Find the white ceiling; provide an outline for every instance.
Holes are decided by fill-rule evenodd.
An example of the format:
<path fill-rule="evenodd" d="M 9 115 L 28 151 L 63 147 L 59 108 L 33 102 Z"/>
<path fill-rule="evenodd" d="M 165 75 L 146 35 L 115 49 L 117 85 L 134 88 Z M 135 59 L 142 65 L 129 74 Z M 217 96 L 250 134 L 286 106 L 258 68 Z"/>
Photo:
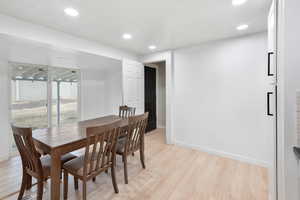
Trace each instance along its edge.
<path fill-rule="evenodd" d="M 34 0 L 0 0 L 0 13 L 8 15 L 34 23 L 46 26 L 61 31 L 118 48 L 128 50 L 140 54 L 146 54 L 151 52 L 147 47 L 153 44 L 157 46 L 156 51 L 171 49 L 193 45 L 206 41 L 231 37 L 263 31 L 267 29 L 267 15 L 271 0 L 248 0 L 246 4 L 238 7 L 233 7 L 230 0 L 104 0 L 52 0 L 48 1 Z M 65 15 L 63 10 L 67 7 L 75 7 L 81 15 L 75 19 Z M 249 29 L 245 31 L 240 32 L 236 30 L 236 26 L 245 23 L 249 25 Z M 133 39 L 128 41 L 123 40 L 121 36 L 124 32 L 133 34 Z"/>

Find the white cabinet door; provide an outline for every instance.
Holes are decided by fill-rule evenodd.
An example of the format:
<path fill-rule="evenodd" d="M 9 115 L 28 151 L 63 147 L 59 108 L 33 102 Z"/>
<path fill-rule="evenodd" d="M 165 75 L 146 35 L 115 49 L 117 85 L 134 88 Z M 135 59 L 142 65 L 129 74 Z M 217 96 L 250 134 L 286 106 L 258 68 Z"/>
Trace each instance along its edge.
<path fill-rule="evenodd" d="M 272 164 L 269 168 L 269 192 L 272 198 L 270 199 L 275 199 L 276 192 L 277 168 L 277 158 L 276 151 L 277 153 L 276 147 L 277 149 L 276 140 L 277 142 L 276 125 L 276 103 L 277 99 L 276 98 L 277 94 L 277 90 L 276 85 L 269 84 L 267 88 L 266 87 L 265 98 L 265 111 L 266 119 L 265 123 L 267 124 L 266 129 L 267 127 L 266 131 L 272 133 L 272 138 L 271 136 L 268 140 L 269 144 L 265 144 L 271 147 L 270 151 L 272 154 Z"/>
<path fill-rule="evenodd" d="M 136 61 L 123 60 L 123 104 L 132 107 L 136 107 L 136 114 L 140 114 L 144 113 L 144 67 L 142 63 L 134 62 Z"/>
<path fill-rule="evenodd" d="M 268 77 L 269 83 L 274 83 L 276 80 L 276 5 L 274 1 L 273 2 L 269 12 L 268 21 L 268 61 L 268 65 L 266 69 L 267 71 L 266 73 Z"/>
<path fill-rule="evenodd" d="M 269 189 L 271 197 L 271 199 L 275 199 L 276 195 L 277 167 L 277 143 L 276 145 L 277 137 L 276 123 L 277 117 L 276 102 L 277 90 L 276 83 L 277 79 L 276 60 L 276 51 L 277 47 L 276 34 L 277 19 L 276 17 L 277 13 L 276 2 L 273 0 L 269 13 L 268 20 L 268 65 L 265 70 L 267 70 L 266 75 L 268 79 L 268 84 L 266 94 L 266 112 L 268 128 L 270 130 L 266 130 L 273 133 L 273 137 L 269 140 L 273 148 L 272 150 L 273 154 L 272 161 L 273 161 L 269 176 L 270 180 L 270 185 Z"/>

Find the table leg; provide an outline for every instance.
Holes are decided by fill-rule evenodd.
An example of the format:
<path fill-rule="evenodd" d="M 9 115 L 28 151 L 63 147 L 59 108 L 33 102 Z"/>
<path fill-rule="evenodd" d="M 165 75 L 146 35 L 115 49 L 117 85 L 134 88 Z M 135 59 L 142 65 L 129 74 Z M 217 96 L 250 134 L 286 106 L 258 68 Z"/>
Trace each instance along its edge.
<path fill-rule="evenodd" d="M 55 150 L 54 149 L 51 153 L 51 200 L 59 200 L 60 198 L 60 181 L 61 163 L 60 158 L 61 156 L 59 151 Z"/>

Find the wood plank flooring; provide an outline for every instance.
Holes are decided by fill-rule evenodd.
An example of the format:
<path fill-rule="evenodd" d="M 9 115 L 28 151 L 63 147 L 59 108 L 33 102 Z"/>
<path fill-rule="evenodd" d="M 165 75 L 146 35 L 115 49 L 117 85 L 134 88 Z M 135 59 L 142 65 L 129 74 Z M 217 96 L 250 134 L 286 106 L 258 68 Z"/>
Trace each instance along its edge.
<path fill-rule="evenodd" d="M 140 163 L 138 153 L 134 157 L 130 157 L 128 162 L 129 184 L 124 184 L 123 167 L 120 157 L 118 157 L 117 164 L 117 177 L 120 194 L 114 193 L 111 181 L 110 174 L 103 174 L 97 177 L 96 183 L 88 182 L 88 200 L 185 200 L 268 200 L 268 177 L 267 169 L 260 167 L 221 157 L 178 146 L 165 144 L 163 129 L 159 129 L 146 136 L 146 170 L 143 170 Z M 8 161 L 0 163 L 0 200 L 13 200 L 17 199 L 18 191 L 20 186 L 21 174 L 21 163 L 19 157 L 14 157 Z M 75 191 L 73 185 L 73 178 L 69 177 L 69 199 L 73 200 L 77 200 L 81 199 L 81 182 L 79 182 L 79 192 Z M 26 192 L 23 199 L 30 200 L 36 198 L 36 185 L 31 190 Z M 48 182 L 45 187 L 44 199 L 49 200 L 50 183 Z"/>

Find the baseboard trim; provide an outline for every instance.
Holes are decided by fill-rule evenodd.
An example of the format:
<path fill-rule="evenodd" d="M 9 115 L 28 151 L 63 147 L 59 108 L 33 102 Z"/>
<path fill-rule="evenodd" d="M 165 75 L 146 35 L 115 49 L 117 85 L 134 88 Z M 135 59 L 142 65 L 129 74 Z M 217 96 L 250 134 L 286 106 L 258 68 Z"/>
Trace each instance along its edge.
<path fill-rule="evenodd" d="M 189 144 L 179 141 L 176 140 L 175 143 L 176 145 L 193 149 L 211 154 L 236 160 L 247 163 L 263 167 L 270 169 L 271 168 L 271 164 L 267 162 L 250 158 L 248 157 L 230 153 L 213 149 L 200 146 L 199 145 Z"/>

